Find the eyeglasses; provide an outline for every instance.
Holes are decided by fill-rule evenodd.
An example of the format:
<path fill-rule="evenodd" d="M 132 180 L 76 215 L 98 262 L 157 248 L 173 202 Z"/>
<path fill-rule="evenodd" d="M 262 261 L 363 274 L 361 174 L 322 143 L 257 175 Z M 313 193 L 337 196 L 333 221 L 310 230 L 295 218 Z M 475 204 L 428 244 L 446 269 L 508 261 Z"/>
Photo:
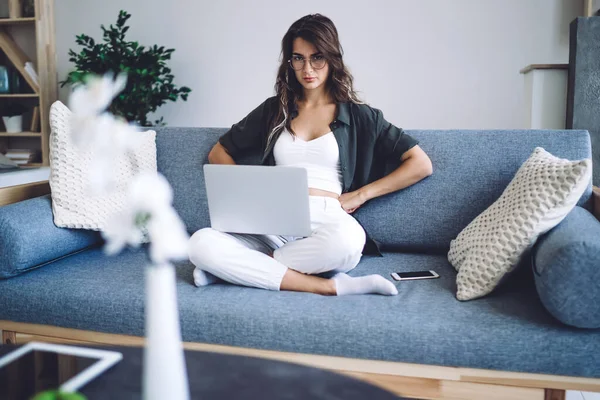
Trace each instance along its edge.
<path fill-rule="evenodd" d="M 324 68 L 326 63 L 326 58 L 322 55 L 313 55 L 309 58 L 309 62 L 312 67 L 313 68 L 318 70 Z M 294 55 L 288 62 L 294 70 L 302 70 L 305 65 L 305 58 L 301 56 Z"/>

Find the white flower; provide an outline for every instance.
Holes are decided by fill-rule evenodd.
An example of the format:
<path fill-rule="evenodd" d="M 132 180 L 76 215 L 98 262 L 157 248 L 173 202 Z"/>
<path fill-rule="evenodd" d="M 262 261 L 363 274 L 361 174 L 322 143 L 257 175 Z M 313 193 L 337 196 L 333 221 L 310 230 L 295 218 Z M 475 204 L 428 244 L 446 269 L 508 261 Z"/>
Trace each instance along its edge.
<path fill-rule="evenodd" d="M 69 107 L 72 111 L 71 124 L 71 137 L 74 144 L 82 151 L 90 152 L 93 160 L 89 170 L 89 191 L 91 195 L 98 196 L 111 191 L 115 186 L 114 167 L 123 156 L 137 147 L 141 139 L 136 126 L 128 123 L 123 118 L 117 118 L 109 112 L 105 112 L 114 98 L 125 88 L 127 79 L 123 72 L 113 79 L 113 74 L 108 73 L 103 76 L 90 76 L 85 84 L 75 87 L 69 99 Z"/>
<path fill-rule="evenodd" d="M 111 123 L 116 119 L 112 115 L 104 112 L 109 106 L 114 98 L 125 88 L 127 79 L 126 74 L 120 73 L 115 80 L 112 74 L 108 73 L 102 77 L 96 76 L 91 76 L 86 83 L 75 87 L 69 98 L 69 109 L 73 112 L 71 135 L 74 144 L 83 149 L 87 149 L 96 140 L 97 136 L 109 132 L 111 125 L 107 126 L 102 124 Z M 98 120 L 98 116 L 103 113 L 105 121 Z M 105 116 L 109 116 L 113 121 L 107 121 Z"/>
<path fill-rule="evenodd" d="M 135 225 L 136 216 L 135 212 L 131 207 L 121 212 L 114 214 L 108 221 L 102 232 L 102 235 L 106 242 L 104 250 L 107 255 L 114 255 L 119 253 L 125 246 L 129 245 L 133 247 L 139 247 L 144 238 L 143 232 Z"/>
<path fill-rule="evenodd" d="M 91 195 L 107 194 L 114 187 L 116 180 L 113 173 L 115 164 L 124 156 L 134 152 L 142 138 L 138 131 L 137 127 L 105 111 L 115 97 L 126 87 L 126 76 L 120 73 L 114 81 L 111 73 L 101 77 L 92 77 L 83 85 L 76 87 L 70 96 L 69 107 L 72 111 L 71 130 L 72 141 L 83 151 L 88 151 L 92 159 L 89 170 Z M 171 260 L 187 259 L 189 237 L 184 224 L 172 206 L 173 192 L 168 182 L 162 175 L 155 173 L 144 173 L 134 177 L 127 188 L 125 209 L 110 218 L 103 230 L 102 234 L 106 241 L 105 252 L 110 255 L 118 254 L 126 245 L 137 247 L 143 242 L 150 240 L 150 258 L 154 264 L 164 264 Z"/>
<path fill-rule="evenodd" d="M 113 173 L 114 168 L 123 157 L 129 153 L 132 154 L 143 138 L 137 128 L 120 119 L 116 119 L 111 113 L 103 113 L 93 118 L 79 119 L 73 114 L 71 131 L 76 130 L 83 134 L 77 135 L 80 141 L 79 148 L 83 151 L 89 152 L 93 161 L 90 166 L 89 173 L 89 191 L 92 196 L 98 196 L 112 191 L 115 187 L 116 180 Z"/>
<path fill-rule="evenodd" d="M 171 205 L 173 197 L 172 190 L 168 182 L 162 175 L 155 173 L 144 173 L 135 177 L 129 188 L 126 208 L 123 212 L 111 220 L 102 234 L 107 241 L 105 251 L 109 254 L 115 254 L 122 250 L 128 244 L 135 247 L 139 246 L 143 239 L 145 229 L 151 242 L 150 249 L 150 257 L 154 264 L 166 263 L 170 260 L 179 260 L 188 258 L 187 245 L 189 237 L 184 224 Z M 139 221 L 144 221 L 141 227 Z"/>
<path fill-rule="evenodd" d="M 151 243 L 150 248 L 150 258 L 156 264 L 164 263 L 170 260 L 184 260 L 188 258 L 188 243 L 189 237 L 183 223 L 176 212 L 172 207 L 168 207 L 151 216 L 147 228 Z"/>
<path fill-rule="evenodd" d="M 147 172 L 137 175 L 131 184 L 129 191 L 129 199 L 139 211 L 143 211 L 151 213 L 165 209 L 170 207 L 173 200 L 173 193 L 170 185 L 164 176 L 158 173 Z"/>
<path fill-rule="evenodd" d="M 114 98 L 126 87 L 127 77 L 124 73 L 118 74 L 115 80 L 110 72 L 102 76 L 90 76 L 85 84 L 76 86 L 71 93 L 69 100 L 69 108 L 76 114 L 83 116 L 95 116 L 105 111 L 109 106 Z"/>

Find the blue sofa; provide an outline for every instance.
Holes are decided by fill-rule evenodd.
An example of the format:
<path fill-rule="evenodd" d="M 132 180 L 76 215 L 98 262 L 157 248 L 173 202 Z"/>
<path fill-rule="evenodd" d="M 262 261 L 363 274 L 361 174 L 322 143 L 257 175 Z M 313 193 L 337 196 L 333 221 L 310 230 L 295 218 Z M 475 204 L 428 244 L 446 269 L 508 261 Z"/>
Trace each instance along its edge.
<path fill-rule="evenodd" d="M 550 390 L 579 389 L 600 392 L 600 330 L 571 328 L 559 321 L 545 309 L 537 292 L 531 266 L 532 255 L 524 256 L 521 267 L 489 296 L 470 302 L 456 301 L 455 269 L 446 261 L 450 242 L 469 222 L 496 200 L 535 147 L 539 145 L 554 155 L 572 160 L 591 157 L 590 137 L 586 131 L 408 131 L 433 160 L 434 175 L 402 191 L 369 202 L 355 216 L 384 248 L 384 257 L 365 256 L 351 275 L 380 274 L 387 278 L 396 271 L 433 269 L 439 273 L 440 279 L 397 283 L 400 295 L 394 297 L 374 296 L 324 297 L 306 293 L 274 292 L 223 284 L 197 289 L 192 282 L 193 265 L 187 261 L 177 264 L 177 284 L 183 340 L 198 348 L 280 358 L 339 370 L 362 377 L 403 394 L 426 398 L 451 397 L 460 389 L 466 398 L 537 398 Z M 144 269 L 147 259 L 143 249 L 126 251 L 114 258 L 103 255 L 98 232 L 57 228 L 53 223 L 49 195 L 0 207 L 0 273 L 5 279 L 0 279 L 0 324 L 5 341 L 13 337 L 14 332 L 95 342 L 136 344 L 144 334 Z M 157 130 L 158 169 L 172 184 L 175 195 L 174 205 L 191 233 L 209 224 L 202 169 L 209 151 L 225 128 L 161 128 Z M 578 203 L 578 221 L 589 229 L 585 230 L 573 223 L 564 236 L 588 235 L 586 239 L 600 241 L 600 223 L 587 210 L 593 209 L 591 184 Z M 257 163 L 257 156 L 249 156 L 243 163 Z"/>

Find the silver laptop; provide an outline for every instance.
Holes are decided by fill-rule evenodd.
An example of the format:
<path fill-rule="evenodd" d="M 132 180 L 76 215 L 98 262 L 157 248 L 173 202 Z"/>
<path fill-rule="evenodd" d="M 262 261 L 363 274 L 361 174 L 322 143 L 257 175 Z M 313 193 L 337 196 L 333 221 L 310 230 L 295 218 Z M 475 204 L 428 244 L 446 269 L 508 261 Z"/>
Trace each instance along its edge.
<path fill-rule="evenodd" d="M 211 227 L 219 231 L 234 233 L 263 234 L 304 237 L 311 234 L 308 188 L 306 170 L 302 168 L 289 167 L 206 164 L 204 168 L 204 172 Z"/>

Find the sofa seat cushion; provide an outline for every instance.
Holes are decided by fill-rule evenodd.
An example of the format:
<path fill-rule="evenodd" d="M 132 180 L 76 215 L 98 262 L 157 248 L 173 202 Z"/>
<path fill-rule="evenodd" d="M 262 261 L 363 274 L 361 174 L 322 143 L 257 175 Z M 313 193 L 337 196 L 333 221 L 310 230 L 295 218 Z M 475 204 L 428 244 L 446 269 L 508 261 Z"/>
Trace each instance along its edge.
<path fill-rule="evenodd" d="M 558 321 L 547 312 L 538 298 L 531 274 L 525 279 L 514 278 L 485 298 L 464 304 L 454 298 L 456 273 L 443 255 L 386 253 L 384 257 L 365 257 L 351 275 L 381 274 L 387 278 L 395 271 L 433 269 L 441 275 L 439 279 L 398 283 L 399 295 L 392 297 L 374 295 L 331 297 L 292 292 L 277 292 L 220 284 L 197 289 L 192 283 L 193 265 L 186 262 L 177 266 L 177 285 L 183 340 L 263 349 L 412 363 L 593 377 L 600 378 L 600 365 L 591 361 L 590 354 L 600 353 L 600 331 L 570 328 Z M 56 262 L 44 268 L 0 282 L 0 319 L 104 332 L 142 336 L 144 332 L 144 266 L 147 258 L 142 250 L 129 250 L 113 258 L 106 258 L 98 248 Z"/>
<path fill-rule="evenodd" d="M 592 214 L 580 207 L 576 208 L 556 227 L 539 239 L 534 248 L 534 266 L 535 282 L 540 299 L 549 312 L 564 323 L 581 328 L 600 328 L 600 224 Z"/>

